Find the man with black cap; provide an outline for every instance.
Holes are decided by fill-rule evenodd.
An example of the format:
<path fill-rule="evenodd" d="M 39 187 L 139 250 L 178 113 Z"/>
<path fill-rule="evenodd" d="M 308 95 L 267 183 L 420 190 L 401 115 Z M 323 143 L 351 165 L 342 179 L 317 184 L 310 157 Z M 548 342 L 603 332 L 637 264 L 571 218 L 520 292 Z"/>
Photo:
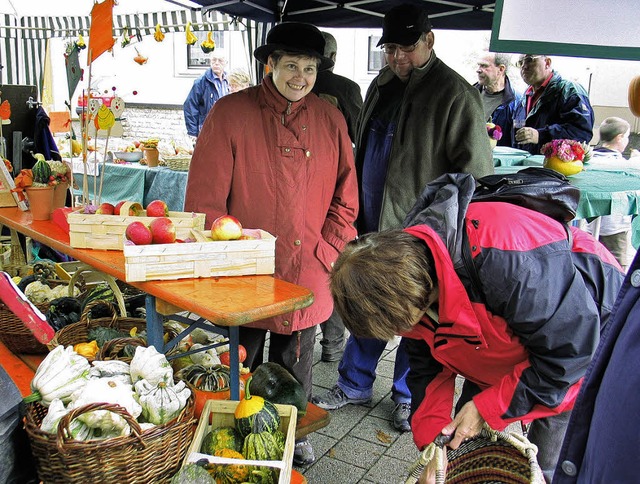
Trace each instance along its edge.
<path fill-rule="evenodd" d="M 427 11 L 421 5 L 405 4 L 393 8 L 385 15 L 382 36 L 378 44 L 382 46 L 387 64 L 371 84 L 366 95 L 356 134 L 356 165 L 360 189 L 360 210 L 357 226 L 359 234 L 401 227 L 404 219 L 427 183 L 447 172 L 464 172 L 479 177 L 493 173 L 492 155 L 486 128 L 483 107 L 478 91 L 437 57 L 433 49 L 434 37 Z M 325 394 L 314 396 L 312 402 L 325 409 L 336 409 L 348 404 L 365 404 L 371 401 L 378 360 L 386 347 L 386 341 L 349 337 L 339 367 L 338 383 Z M 409 372 L 408 341 L 403 339 L 397 349 L 392 390 L 394 427 L 401 431 L 410 431 L 409 421 L 411 394 L 406 380 Z"/>
<path fill-rule="evenodd" d="M 268 360 L 282 365 L 300 381 L 310 399 L 312 388 L 312 361 L 317 325 L 328 319 L 334 309 L 328 283 L 329 271 L 344 246 L 356 236 L 354 225 L 358 207 L 357 184 L 352 145 L 344 118 L 337 108 L 311 93 L 319 70 L 330 68 L 334 62 L 324 56 L 324 40 L 320 31 L 312 25 L 286 21 L 273 27 L 268 34 L 266 44 L 257 48 L 254 53 L 255 59 L 269 66 L 270 72 L 260 84 L 225 96 L 215 104 L 205 122 L 195 147 L 190 167 L 185 199 L 185 210 L 205 213 L 208 227 L 216 217 L 229 213 L 238 218 L 243 226 L 262 229 L 277 236 L 275 252 L 275 277 L 309 288 L 315 296 L 311 306 L 240 327 L 240 342 L 247 350 L 246 366 L 253 370 L 262 363 L 266 332 L 270 331 Z M 314 462 L 313 448 L 305 437 L 295 442 L 294 461 L 298 466 Z"/>

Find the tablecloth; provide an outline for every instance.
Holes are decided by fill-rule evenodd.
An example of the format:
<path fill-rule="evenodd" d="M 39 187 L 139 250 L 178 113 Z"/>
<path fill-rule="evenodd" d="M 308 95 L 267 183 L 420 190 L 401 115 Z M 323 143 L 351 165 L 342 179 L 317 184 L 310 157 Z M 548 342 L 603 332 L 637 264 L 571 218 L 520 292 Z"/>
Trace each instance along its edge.
<path fill-rule="evenodd" d="M 530 153 L 524 150 L 500 146 L 496 146 L 493 150 L 493 159 L 495 167 L 520 165 L 524 160 L 530 156 Z"/>
<path fill-rule="evenodd" d="M 163 167 L 149 167 L 137 164 L 122 164 L 106 163 L 95 183 L 96 191 L 100 192 L 100 181 L 104 176 L 101 201 L 114 204 L 123 200 L 138 202 L 145 206 L 150 202 L 156 199 L 161 199 L 165 201 L 171 211 L 182 211 L 184 206 L 184 198 L 188 173 L 184 171 L 176 171 Z M 78 188 L 74 191 L 75 195 L 82 195 L 83 173 L 74 173 L 74 179 Z M 94 176 L 88 176 L 88 189 L 90 198 L 94 199 Z"/>

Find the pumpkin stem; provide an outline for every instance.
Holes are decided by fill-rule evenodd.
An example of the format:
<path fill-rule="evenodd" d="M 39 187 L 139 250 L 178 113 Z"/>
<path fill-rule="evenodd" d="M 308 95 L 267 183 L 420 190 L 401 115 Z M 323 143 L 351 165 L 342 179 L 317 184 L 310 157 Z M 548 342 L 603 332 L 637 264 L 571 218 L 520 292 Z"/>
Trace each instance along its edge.
<path fill-rule="evenodd" d="M 245 383 L 245 400 L 250 400 L 252 397 L 250 393 L 250 383 L 252 379 L 252 376 L 248 378 L 248 379 Z"/>
<path fill-rule="evenodd" d="M 23 398 L 23 402 L 26 404 L 41 401 L 42 397 L 39 391 L 36 391 L 31 394 Z"/>

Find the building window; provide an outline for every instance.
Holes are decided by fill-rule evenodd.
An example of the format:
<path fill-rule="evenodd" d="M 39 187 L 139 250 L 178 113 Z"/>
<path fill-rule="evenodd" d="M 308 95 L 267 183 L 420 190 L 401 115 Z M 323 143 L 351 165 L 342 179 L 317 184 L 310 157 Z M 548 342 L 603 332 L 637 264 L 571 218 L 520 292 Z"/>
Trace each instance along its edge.
<path fill-rule="evenodd" d="M 192 45 L 187 45 L 187 64 L 188 68 L 207 67 L 209 66 L 209 54 L 204 53 L 200 45 L 207 37 L 207 31 L 195 31 L 193 32 L 198 39 L 198 41 Z M 224 49 L 224 32 L 218 31 L 214 31 L 212 36 L 216 46 L 216 49 Z"/>
<path fill-rule="evenodd" d="M 368 72 L 376 72 L 380 70 L 385 64 L 384 54 L 381 48 L 376 46 L 382 36 L 369 36 L 368 55 Z"/>

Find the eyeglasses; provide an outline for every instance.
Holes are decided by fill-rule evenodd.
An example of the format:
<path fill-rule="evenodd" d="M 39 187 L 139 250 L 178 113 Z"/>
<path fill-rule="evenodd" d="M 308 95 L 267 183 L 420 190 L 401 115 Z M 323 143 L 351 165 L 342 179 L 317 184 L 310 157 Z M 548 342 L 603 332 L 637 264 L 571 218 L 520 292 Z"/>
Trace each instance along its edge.
<path fill-rule="evenodd" d="M 419 43 L 422 39 L 422 35 L 413 45 L 407 46 L 402 46 L 395 44 L 385 44 L 381 47 L 385 54 L 390 55 L 395 55 L 399 49 L 402 53 L 410 53 L 414 51 L 417 47 Z"/>
<path fill-rule="evenodd" d="M 519 59 L 516 63 L 516 67 L 521 68 L 524 64 L 528 65 L 532 63 L 535 59 L 540 58 L 545 56 L 541 55 L 533 55 L 531 56 L 526 56 Z"/>

